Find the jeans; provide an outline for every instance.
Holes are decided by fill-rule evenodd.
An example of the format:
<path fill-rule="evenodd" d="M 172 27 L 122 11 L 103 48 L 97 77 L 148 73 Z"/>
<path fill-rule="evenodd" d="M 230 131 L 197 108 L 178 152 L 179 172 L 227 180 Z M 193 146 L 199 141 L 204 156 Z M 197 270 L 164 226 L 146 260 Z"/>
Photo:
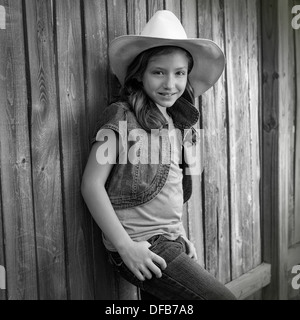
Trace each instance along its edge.
<path fill-rule="evenodd" d="M 152 278 L 141 281 L 131 272 L 122 260 L 120 256 L 117 252 L 109 252 L 109 260 L 121 275 L 125 279 L 145 292 L 148 297 L 151 296 L 155 299 L 164 300 L 236 300 L 235 296 L 221 283 L 186 254 L 186 247 L 184 239 L 180 237 L 173 241 L 168 239 L 162 235 L 157 235 L 150 238 L 148 242 L 152 245 L 148 248 L 153 252 L 165 259 L 167 266 L 166 270 L 162 270 L 162 277 L 157 279 L 154 274 Z"/>

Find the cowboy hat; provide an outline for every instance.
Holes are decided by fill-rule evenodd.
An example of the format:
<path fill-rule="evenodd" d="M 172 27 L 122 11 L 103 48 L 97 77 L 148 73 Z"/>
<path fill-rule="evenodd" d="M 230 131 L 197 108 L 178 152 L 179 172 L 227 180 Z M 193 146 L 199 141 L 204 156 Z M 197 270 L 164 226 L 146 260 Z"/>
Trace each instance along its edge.
<path fill-rule="evenodd" d="M 123 86 L 128 67 L 137 56 L 142 52 L 153 47 L 166 46 L 175 46 L 183 48 L 191 54 L 194 60 L 194 64 L 189 76 L 190 83 L 194 90 L 195 97 L 198 97 L 214 85 L 221 75 L 224 69 L 225 63 L 225 58 L 223 53 L 219 46 L 214 42 L 208 39 L 188 38 L 184 29 L 181 23 L 178 19 L 171 11 L 165 10 L 161 10 L 156 12 L 146 25 L 140 35 L 127 35 L 118 37 L 111 42 L 109 50 L 109 56 L 111 68 L 113 72 Z"/>

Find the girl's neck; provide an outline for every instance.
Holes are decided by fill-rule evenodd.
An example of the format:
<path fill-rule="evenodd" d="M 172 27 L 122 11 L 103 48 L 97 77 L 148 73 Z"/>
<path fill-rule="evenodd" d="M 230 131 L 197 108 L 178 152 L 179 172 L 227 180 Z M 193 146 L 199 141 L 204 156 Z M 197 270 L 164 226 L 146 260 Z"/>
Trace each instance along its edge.
<path fill-rule="evenodd" d="M 166 119 L 167 121 L 170 117 L 167 113 L 167 108 L 165 107 L 163 107 L 158 104 L 156 104 L 156 105 L 161 112 L 164 116 Z"/>

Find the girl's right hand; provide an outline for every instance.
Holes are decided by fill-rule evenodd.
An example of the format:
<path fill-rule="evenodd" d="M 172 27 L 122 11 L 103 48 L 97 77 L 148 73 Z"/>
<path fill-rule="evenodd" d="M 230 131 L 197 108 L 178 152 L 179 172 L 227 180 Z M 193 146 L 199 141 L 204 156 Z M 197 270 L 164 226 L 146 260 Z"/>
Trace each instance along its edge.
<path fill-rule="evenodd" d="M 150 279 L 152 278 L 152 272 L 159 279 L 162 275 L 161 269 L 164 270 L 167 266 L 165 260 L 161 257 L 148 249 L 151 246 L 149 242 L 145 241 L 137 242 L 132 241 L 129 247 L 127 247 L 125 252 L 119 252 L 122 259 L 126 265 L 130 270 L 140 281 L 144 281 L 145 278 Z M 160 267 L 160 268 L 155 264 L 156 262 Z"/>

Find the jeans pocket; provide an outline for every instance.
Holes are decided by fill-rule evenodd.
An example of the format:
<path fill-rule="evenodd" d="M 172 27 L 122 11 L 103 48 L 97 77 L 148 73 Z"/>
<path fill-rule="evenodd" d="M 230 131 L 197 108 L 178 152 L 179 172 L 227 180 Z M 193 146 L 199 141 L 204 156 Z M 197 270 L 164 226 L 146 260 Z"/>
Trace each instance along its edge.
<path fill-rule="evenodd" d="M 152 251 L 156 248 L 159 243 L 160 243 L 165 239 L 167 239 L 162 235 L 156 235 L 152 237 L 147 241 L 152 245 L 148 248 L 148 249 Z"/>
<path fill-rule="evenodd" d="M 115 266 L 119 268 L 124 262 L 123 261 L 119 254 L 114 252 L 109 252 L 108 255 L 110 263 Z"/>
<path fill-rule="evenodd" d="M 117 252 L 110 252 L 109 250 L 108 254 L 108 258 L 110 262 L 113 266 L 115 270 L 116 271 L 125 279 L 132 284 L 138 287 L 143 288 L 143 282 L 138 279 L 129 269 L 124 262 L 120 256 Z"/>

